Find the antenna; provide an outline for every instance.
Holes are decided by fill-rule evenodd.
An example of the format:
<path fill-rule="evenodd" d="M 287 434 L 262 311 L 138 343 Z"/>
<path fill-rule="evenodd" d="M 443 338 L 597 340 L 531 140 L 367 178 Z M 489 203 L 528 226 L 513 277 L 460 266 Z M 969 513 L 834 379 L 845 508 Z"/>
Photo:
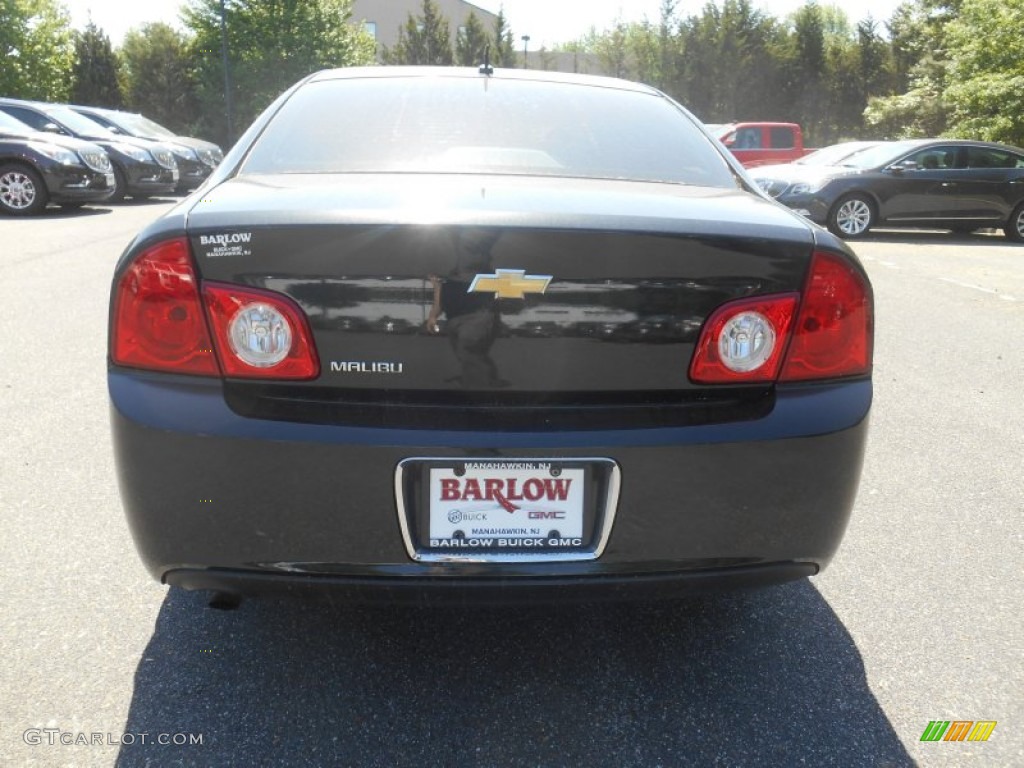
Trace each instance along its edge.
<path fill-rule="evenodd" d="M 479 73 L 487 76 L 493 75 L 494 69 L 491 65 L 489 59 L 489 52 L 490 46 L 486 45 L 484 53 L 484 61 L 479 69 Z"/>

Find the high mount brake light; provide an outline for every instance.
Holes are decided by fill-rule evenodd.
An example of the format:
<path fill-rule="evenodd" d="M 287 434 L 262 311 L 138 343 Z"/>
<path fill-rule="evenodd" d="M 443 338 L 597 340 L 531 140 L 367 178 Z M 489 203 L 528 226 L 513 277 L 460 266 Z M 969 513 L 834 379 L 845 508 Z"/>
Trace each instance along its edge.
<path fill-rule="evenodd" d="M 694 382 L 707 384 L 754 383 L 823 380 L 868 374 L 871 368 L 873 333 L 873 319 L 870 289 L 864 277 L 841 256 L 823 252 L 815 252 L 803 295 L 785 294 L 737 300 L 719 307 L 706 322 L 699 338 L 690 368 L 690 377 Z"/>
<path fill-rule="evenodd" d="M 306 317 L 288 297 L 272 292 L 217 283 L 199 284 L 185 237 L 154 244 L 135 257 L 116 285 L 111 336 L 111 358 L 115 364 L 128 367 L 196 375 L 273 379 L 311 379 L 319 375 L 319 363 Z"/>

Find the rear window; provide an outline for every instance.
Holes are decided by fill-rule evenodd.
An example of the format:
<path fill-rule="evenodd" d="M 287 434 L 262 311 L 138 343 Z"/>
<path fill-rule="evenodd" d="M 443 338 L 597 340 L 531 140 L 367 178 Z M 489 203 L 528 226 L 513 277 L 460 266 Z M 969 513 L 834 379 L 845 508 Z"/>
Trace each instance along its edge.
<path fill-rule="evenodd" d="M 795 147 L 795 131 L 790 127 L 779 126 L 770 128 L 771 145 L 773 148 L 788 149 Z"/>
<path fill-rule="evenodd" d="M 308 83 L 286 102 L 255 143 L 241 172 L 250 174 L 299 173 L 488 173 L 622 179 L 732 187 L 737 183 L 724 160 L 697 126 L 667 99 L 654 95 L 598 86 L 482 78 L 435 77 L 343 79 Z"/>

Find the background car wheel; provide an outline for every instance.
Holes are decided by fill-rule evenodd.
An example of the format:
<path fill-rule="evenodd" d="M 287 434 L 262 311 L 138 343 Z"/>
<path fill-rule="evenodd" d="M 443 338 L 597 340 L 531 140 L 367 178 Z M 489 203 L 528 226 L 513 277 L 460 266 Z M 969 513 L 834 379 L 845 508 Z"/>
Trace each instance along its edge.
<path fill-rule="evenodd" d="M 1020 203 L 1015 209 L 1004 229 L 1006 237 L 1015 242 L 1024 242 L 1024 203 Z"/>
<path fill-rule="evenodd" d="M 13 215 L 32 215 L 40 212 L 46 207 L 49 195 L 42 179 L 36 171 L 29 167 L 19 164 L 7 164 L 0 167 L 0 210 Z"/>
<path fill-rule="evenodd" d="M 868 232 L 875 222 L 875 215 L 873 203 L 866 197 L 859 195 L 850 195 L 839 200 L 829 213 L 828 222 L 828 229 L 840 237 L 849 239 L 862 236 Z"/>
<path fill-rule="evenodd" d="M 116 164 L 113 167 L 113 172 L 115 179 L 114 192 L 112 196 L 107 199 L 107 202 L 115 203 L 124 201 L 127 183 L 124 174 Z"/>

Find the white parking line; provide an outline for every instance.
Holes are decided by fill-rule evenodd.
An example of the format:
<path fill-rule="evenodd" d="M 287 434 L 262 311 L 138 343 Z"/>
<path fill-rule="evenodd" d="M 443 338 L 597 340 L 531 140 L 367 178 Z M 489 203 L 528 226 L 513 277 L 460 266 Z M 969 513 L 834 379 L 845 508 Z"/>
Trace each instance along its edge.
<path fill-rule="evenodd" d="M 941 281 L 961 287 L 978 291 L 993 295 L 997 295 L 1002 300 L 1014 302 L 1018 300 L 1015 296 L 1008 294 L 1001 293 L 996 289 L 992 289 L 964 282 L 949 278 L 941 277 Z"/>
<path fill-rule="evenodd" d="M 881 260 L 874 257 L 859 255 L 859 257 L 862 261 L 876 263 L 889 268 L 897 270 L 902 268 L 896 263 L 891 261 Z"/>

